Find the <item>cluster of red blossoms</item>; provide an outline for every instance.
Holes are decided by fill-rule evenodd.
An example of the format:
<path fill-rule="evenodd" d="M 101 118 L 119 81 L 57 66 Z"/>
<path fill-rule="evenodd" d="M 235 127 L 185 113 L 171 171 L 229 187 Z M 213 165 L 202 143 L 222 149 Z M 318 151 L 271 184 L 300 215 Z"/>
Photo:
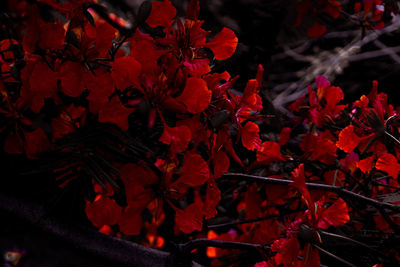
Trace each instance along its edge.
<path fill-rule="evenodd" d="M 249 80 L 241 92 L 233 88 L 238 77 L 232 78 L 228 72 L 216 73 L 212 71 L 213 62 L 230 58 L 235 52 L 238 40 L 234 32 L 226 27 L 214 35 L 202 28 L 203 21 L 198 19 L 199 5 L 197 1 L 190 1 L 184 18 L 180 18 L 169 0 L 145 2 L 137 15 L 143 19 L 132 25 L 110 13 L 103 15 L 104 8 L 91 1 L 38 0 L 34 1 L 9 1 L 10 18 L 19 20 L 20 24 L 3 26 L 3 30 L 11 36 L 0 41 L 0 62 L 1 66 L 0 95 L 1 140 L 6 153 L 24 155 L 30 159 L 38 159 L 55 150 L 71 157 L 63 166 L 54 170 L 61 187 L 87 176 L 95 196 L 86 201 L 86 216 L 101 232 L 121 237 L 141 235 L 141 244 L 161 248 L 165 242 L 158 230 L 173 210 L 174 234 L 184 233 L 221 240 L 270 245 L 269 258 L 255 266 L 320 266 L 318 247 L 322 244 L 321 229 L 331 230 L 347 224 L 358 230 L 370 230 L 371 222 L 361 220 L 370 214 L 377 230 L 387 233 L 397 231 L 400 224 L 399 217 L 384 209 L 372 215 L 370 210 L 356 209 L 356 201 L 351 206 L 339 196 L 339 188 L 373 200 L 386 198 L 399 190 L 398 175 L 400 170 L 399 129 L 396 115 L 399 111 L 387 103 L 387 94 L 377 92 L 377 81 L 368 95 L 364 95 L 350 106 L 341 103 L 344 98 L 343 90 L 332 85 L 322 76 L 316 77 L 316 89 L 309 86 L 308 99 L 305 95 L 287 107 L 296 116 L 288 121 L 277 139 L 261 140 L 259 124 L 267 119 L 261 112 L 263 108 L 260 93 L 262 86 L 263 69 L 260 65 L 254 79 Z M 230 197 L 239 219 L 246 222 L 233 224 L 226 230 L 208 230 L 202 223 L 215 217 L 221 197 L 219 183 L 231 167 L 275 178 L 273 183 L 247 182 L 244 190 L 234 190 Z M 158 150 L 146 149 L 147 141 L 139 152 L 128 142 L 121 142 L 105 151 L 100 148 L 88 149 L 87 139 L 76 138 L 88 129 L 109 128 L 125 137 L 137 132 L 156 133 L 147 137 Z M 209 247 L 206 252 L 215 266 L 221 265 L 228 251 Z M 340 8 L 336 1 L 328 1 L 322 10 L 335 18 Z M 308 182 L 326 186 L 324 190 L 308 190 Z M 400 259 L 394 247 L 389 253 Z M 126 155 L 133 151 L 138 153 L 127 159 Z M 228 182 L 242 188 L 236 180 Z M 245 161 L 239 151 L 249 156 Z M 276 181 L 292 181 L 290 185 Z"/>
<path fill-rule="evenodd" d="M 161 157 L 156 157 L 150 168 L 145 161 L 127 162 L 112 161 L 112 168 L 120 173 L 118 179 L 124 182 L 126 205 L 122 206 L 115 201 L 116 188 L 110 183 L 100 183 L 92 177 L 96 197 L 92 202 L 87 201 L 86 212 L 89 220 L 103 231 L 110 231 L 109 225 L 119 225 L 119 231 L 126 235 L 138 235 L 143 229 L 142 213 L 146 210 L 152 215 L 150 224 L 160 225 L 164 217 L 163 206 L 170 205 L 175 211 L 176 230 L 188 233 L 202 229 L 202 220 L 214 217 L 217 213 L 215 208 L 220 198 L 220 191 L 214 181 L 228 171 L 231 159 L 244 166 L 234 149 L 231 135 L 232 127 L 247 149 L 263 152 L 264 148 L 258 135 L 259 128 L 253 121 L 259 117 L 255 114 L 262 109 L 261 98 L 258 94 L 262 84 L 263 67 L 259 67 L 256 79 L 249 81 L 243 93 L 233 92 L 231 89 L 237 79 L 232 79 L 228 72 L 211 73 L 210 60 L 225 60 L 235 52 L 238 40 L 234 32 L 226 27 L 210 39 L 210 33 L 201 28 L 204 21 L 198 20 L 199 4 L 191 0 L 184 19 L 176 17 L 176 11 L 169 0 L 154 2 L 145 23 L 152 28 L 162 27 L 162 35 L 154 36 L 143 32 L 138 28 L 128 37 L 121 34 L 91 9 L 91 1 L 68 1 L 62 4 L 55 1 L 38 1 L 33 4 L 22 1 L 9 1 L 10 13 L 23 21 L 17 37 L 1 40 L 1 106 L 0 111 L 6 123 L 0 128 L 4 136 L 4 151 L 10 154 L 23 154 L 32 159 L 38 158 L 42 153 L 53 149 L 58 140 L 67 139 L 93 121 L 103 124 L 112 124 L 125 131 L 138 126 L 127 119 L 135 112 L 147 117 L 147 129 L 154 128 L 157 120 L 161 122 L 163 130 L 157 141 L 160 145 L 165 144 L 167 152 Z M 46 21 L 40 12 L 43 6 L 63 17 L 65 21 Z M 183 206 L 179 203 L 190 195 L 193 203 Z M 64 186 L 75 178 L 68 176 L 60 186 Z M 54 113 L 48 115 L 46 105 L 52 106 Z M 79 148 L 63 148 L 64 154 Z M 47 116 L 46 121 L 39 120 L 41 116 Z M 120 25 L 125 22 L 114 18 Z M 172 113 L 174 120 L 168 119 Z M 142 107 L 146 106 L 145 115 Z"/>
<path fill-rule="evenodd" d="M 308 36 L 313 38 L 321 36 L 328 31 L 326 25 L 317 18 L 327 14 L 331 19 L 336 19 L 340 17 L 342 13 L 349 17 L 349 19 L 353 20 L 363 29 L 382 29 L 385 25 L 383 18 L 384 12 L 398 14 L 398 9 L 396 5 L 393 1 L 383 0 L 370 0 L 354 1 L 354 5 L 350 13 L 343 10 L 344 9 L 340 1 L 330 0 L 320 0 L 316 1 L 306 0 L 302 0 L 297 4 L 296 9 L 297 15 L 295 23 L 296 28 L 303 23 L 303 17 L 311 15 L 315 17 L 311 23 L 306 22 L 307 27 L 306 32 Z"/>

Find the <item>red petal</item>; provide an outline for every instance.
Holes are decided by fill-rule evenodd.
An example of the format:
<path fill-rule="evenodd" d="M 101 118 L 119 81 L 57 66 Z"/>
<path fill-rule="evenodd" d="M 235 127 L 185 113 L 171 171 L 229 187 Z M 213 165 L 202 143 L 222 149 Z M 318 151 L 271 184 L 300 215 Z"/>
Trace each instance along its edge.
<path fill-rule="evenodd" d="M 301 105 L 304 101 L 306 97 L 305 93 L 304 95 L 288 106 L 288 110 L 292 112 L 296 111 L 297 112 L 301 111 L 300 110 Z"/>
<path fill-rule="evenodd" d="M 54 93 L 56 89 L 57 83 L 57 77 L 56 73 L 51 70 L 45 62 L 39 61 L 34 67 L 29 80 L 30 86 L 31 91 L 44 97 L 51 97 Z"/>
<path fill-rule="evenodd" d="M 199 15 L 200 6 L 199 5 L 199 1 L 195 0 L 190 0 L 190 1 L 187 8 L 185 16 L 186 19 L 195 20 L 197 20 Z"/>
<path fill-rule="evenodd" d="M 390 176 L 391 176 L 395 179 L 397 179 L 398 175 L 398 173 L 400 170 L 400 165 L 397 160 L 396 157 L 391 154 L 387 153 L 385 153 L 380 156 L 379 157 L 375 165 L 376 169 L 384 171 Z"/>
<path fill-rule="evenodd" d="M 245 215 L 246 213 L 245 219 L 251 219 L 258 218 L 260 210 L 261 210 L 261 204 L 263 200 L 261 196 L 258 191 L 258 187 L 256 183 L 253 183 L 253 184 L 249 186 L 245 195 L 244 201 L 245 205 Z"/>
<path fill-rule="evenodd" d="M 331 226 L 337 227 L 338 226 L 342 226 L 350 220 L 349 213 L 349 209 L 346 203 L 343 199 L 340 198 L 334 202 L 330 207 L 324 210 L 323 211 L 318 221 L 318 227 L 323 229 L 327 229 Z"/>
<path fill-rule="evenodd" d="M 38 44 L 40 48 L 45 49 L 62 49 L 64 44 L 64 40 L 65 30 L 63 24 L 59 23 L 45 23 L 40 26 L 40 29 L 41 33 L 38 40 Z"/>
<path fill-rule="evenodd" d="M 36 128 L 33 132 L 28 132 L 24 131 L 25 141 L 25 151 L 28 158 L 36 158 L 35 154 L 43 152 L 49 149 L 50 148 L 50 144 L 47 136 L 44 131 L 40 128 Z"/>
<path fill-rule="evenodd" d="M 7 153 L 12 154 L 22 154 L 23 152 L 23 141 L 20 135 L 15 133 L 11 132 L 7 137 L 5 141 L 4 147 L 4 151 Z"/>
<path fill-rule="evenodd" d="M 156 1 L 152 2 L 152 9 L 150 14 L 146 21 L 149 26 L 152 27 L 162 26 L 163 27 L 167 27 L 174 21 L 172 21 L 176 14 L 176 10 L 169 0 L 166 0 L 162 1 Z"/>
<path fill-rule="evenodd" d="M 322 36 L 326 31 L 326 26 L 324 25 L 322 25 L 316 22 L 314 22 L 314 24 L 307 29 L 307 35 L 312 38 L 314 38 Z"/>
<path fill-rule="evenodd" d="M 224 60 L 232 56 L 235 52 L 238 41 L 238 39 L 233 31 L 229 29 L 224 27 L 210 42 L 206 43 L 206 45 L 205 46 L 209 48 L 213 51 L 214 55 L 217 60 Z"/>
<path fill-rule="evenodd" d="M 203 209 L 203 212 L 205 216 L 205 219 L 209 219 L 214 217 L 217 213 L 216 207 L 219 202 L 221 198 L 221 193 L 214 179 L 209 179 L 207 185 L 207 189 L 205 201 Z"/>
<path fill-rule="evenodd" d="M 280 151 L 280 146 L 278 143 L 271 141 L 267 141 L 263 143 L 262 143 L 261 147 L 257 152 L 256 157 L 257 155 L 257 162 L 259 162 L 265 164 L 270 164 L 271 162 L 280 161 L 285 161 L 285 159 L 282 155 Z"/>
<path fill-rule="evenodd" d="M 209 65 L 209 60 L 205 58 L 205 59 L 199 58 L 201 59 L 189 59 L 185 60 L 184 65 L 188 71 L 190 75 L 195 77 L 199 77 L 211 71 L 211 69 Z"/>
<path fill-rule="evenodd" d="M 259 136 L 259 129 L 258 125 L 250 121 L 246 123 L 246 124 L 240 131 L 241 140 L 244 147 L 250 150 L 260 149 L 261 147 L 261 140 Z"/>
<path fill-rule="evenodd" d="M 361 138 L 355 134 L 353 125 L 349 125 L 342 130 L 341 131 L 339 135 L 339 139 L 337 143 L 336 144 L 337 147 L 341 149 L 345 152 L 347 153 L 351 153 L 359 144 L 362 139 L 363 138 Z"/>
<path fill-rule="evenodd" d="M 313 202 L 310 194 L 306 186 L 305 180 L 304 169 L 304 164 L 300 164 L 298 168 L 297 168 L 291 173 L 291 177 L 294 181 L 291 185 L 297 189 L 302 195 L 313 217 L 315 216 L 315 211 L 314 202 Z"/>
<path fill-rule="evenodd" d="M 114 82 L 112 76 L 110 72 L 99 69 L 95 71 L 95 75 L 88 73 L 85 77 L 85 82 L 87 89 L 91 92 L 87 98 L 89 101 L 89 108 L 91 113 L 97 114 L 100 109 L 107 103 L 110 96 L 115 91 L 115 87 Z"/>
<path fill-rule="evenodd" d="M 341 12 L 342 9 L 341 4 L 339 1 L 335 1 L 329 0 L 328 2 L 327 0 L 325 7 L 323 11 L 328 14 L 333 18 L 336 19 L 340 16 Z"/>
<path fill-rule="evenodd" d="M 141 65 L 134 57 L 128 56 L 124 56 L 126 57 L 121 57 L 115 60 L 115 61 L 112 65 L 112 76 L 116 85 L 117 89 L 123 90 L 130 86 L 136 86 L 138 77 L 141 71 Z"/>
<path fill-rule="evenodd" d="M 243 104 L 250 107 L 251 109 L 256 110 L 261 110 L 262 108 L 262 102 L 259 95 L 258 96 L 259 90 L 259 84 L 256 79 L 252 79 L 247 82 L 243 95 L 241 102 L 241 104 Z"/>
<path fill-rule="evenodd" d="M 142 212 L 143 210 L 142 208 L 132 207 L 133 206 L 129 206 L 124 209 L 124 210 L 120 217 L 118 223 L 120 227 L 120 231 L 127 235 L 139 235 L 141 231 L 143 224 Z"/>
<path fill-rule="evenodd" d="M 371 156 L 366 158 L 362 160 L 361 160 L 357 163 L 357 167 L 364 173 L 368 172 L 372 169 L 374 164 L 374 160 L 375 156 Z"/>
<path fill-rule="evenodd" d="M 180 152 L 183 152 L 187 147 L 191 139 L 191 133 L 190 129 L 186 126 L 185 125 L 174 127 L 169 127 L 165 124 L 164 127 L 163 133 L 159 140 L 161 142 L 165 144 L 167 144 L 171 146 L 171 150 L 173 154 Z"/>
<path fill-rule="evenodd" d="M 284 129 L 283 127 L 280 133 L 279 145 L 282 145 L 280 146 L 287 144 L 287 143 L 290 139 L 290 135 L 292 131 L 292 129 L 288 127 L 284 127 Z"/>
<path fill-rule="evenodd" d="M 184 209 L 183 210 L 175 208 L 176 213 L 175 220 L 178 229 L 185 233 L 191 233 L 196 230 L 200 231 L 202 228 L 203 215 L 201 211 L 203 207 L 203 204 L 199 196 L 196 196 L 196 198 L 195 202 L 189 205 Z"/>
<path fill-rule="evenodd" d="M 117 32 L 115 28 L 114 28 L 108 23 L 104 21 L 98 20 L 96 22 L 96 29 L 95 44 L 95 48 L 99 57 L 105 57 L 108 55 L 108 51 L 112 46 L 112 42 L 115 37 L 116 32 Z"/>
<path fill-rule="evenodd" d="M 99 122 L 106 123 L 113 123 L 120 127 L 124 131 L 128 130 L 129 126 L 128 117 L 132 112 L 134 110 L 126 108 L 121 102 L 118 96 L 116 96 L 102 108 L 99 112 L 98 118 Z"/>
<path fill-rule="evenodd" d="M 214 156 L 213 164 L 214 166 L 213 171 L 214 169 L 214 178 L 218 178 L 220 177 L 228 171 L 230 163 L 230 161 L 226 153 L 220 150 Z"/>
<path fill-rule="evenodd" d="M 210 175 L 209 168 L 207 163 L 200 155 L 187 152 L 184 156 L 183 166 L 180 172 L 181 176 L 174 184 L 184 184 L 190 186 L 198 186 L 202 185 L 209 179 Z"/>
<path fill-rule="evenodd" d="M 109 198 L 103 195 L 98 195 L 95 200 L 91 203 L 87 200 L 85 210 L 88 218 L 92 223 L 95 226 L 99 228 L 105 225 L 112 225 L 117 224 L 120 218 L 121 214 L 121 210 L 122 210 L 120 206 L 116 204 L 115 200 Z"/>
<path fill-rule="evenodd" d="M 176 99 L 183 103 L 186 107 L 188 112 L 194 114 L 199 113 L 205 110 L 208 106 L 211 100 L 212 92 L 208 88 L 206 83 L 203 79 L 199 78 L 192 77 L 187 79 L 185 87 L 181 95 Z"/>
<path fill-rule="evenodd" d="M 61 89 L 63 93 L 69 96 L 74 97 L 78 97 L 85 89 L 84 79 L 83 78 L 85 69 L 83 67 L 80 63 L 68 61 L 61 66 L 61 73 L 60 77 L 61 83 Z"/>

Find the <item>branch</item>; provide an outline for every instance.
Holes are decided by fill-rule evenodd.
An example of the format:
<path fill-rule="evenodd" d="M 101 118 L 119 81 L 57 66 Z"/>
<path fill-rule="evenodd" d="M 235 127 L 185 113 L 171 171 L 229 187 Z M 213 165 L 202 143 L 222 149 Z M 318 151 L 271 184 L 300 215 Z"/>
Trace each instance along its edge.
<path fill-rule="evenodd" d="M 319 190 L 332 192 L 336 193 L 340 196 L 349 198 L 363 202 L 372 206 L 379 210 L 386 208 L 394 211 L 400 212 L 400 205 L 395 205 L 390 203 L 382 202 L 357 194 L 351 191 L 345 189 L 341 187 L 337 186 L 322 184 L 310 183 L 306 183 L 307 188 L 311 190 Z M 232 179 L 241 179 L 261 181 L 269 184 L 290 185 L 294 181 L 281 179 L 266 177 L 236 173 L 227 173 L 223 175 L 223 178 Z"/>
<path fill-rule="evenodd" d="M 75 226 L 71 224 L 62 223 L 53 218 L 48 217 L 43 207 L 31 203 L 27 203 L 9 196 L 0 194 L 0 210 L 18 217 L 54 236 L 77 248 L 103 259 L 111 260 L 117 266 L 143 266 L 166 267 L 170 259 L 171 255 L 170 253 L 145 247 L 131 242 L 105 235 L 88 228 Z M 194 266 L 200 266 L 193 262 Z"/>
<path fill-rule="evenodd" d="M 211 239 L 201 238 L 199 239 L 191 240 L 186 243 L 178 245 L 181 252 L 186 253 L 184 252 L 189 252 L 196 248 L 203 247 L 215 247 L 227 249 L 269 249 L 269 247 L 268 246 L 264 246 L 260 244 L 244 243 L 240 242 L 226 241 Z"/>

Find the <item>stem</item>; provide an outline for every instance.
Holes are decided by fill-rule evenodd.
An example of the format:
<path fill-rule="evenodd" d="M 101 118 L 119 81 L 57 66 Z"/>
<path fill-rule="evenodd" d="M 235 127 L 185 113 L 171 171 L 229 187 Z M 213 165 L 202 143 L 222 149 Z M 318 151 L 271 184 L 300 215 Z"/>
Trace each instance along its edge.
<path fill-rule="evenodd" d="M 332 233 L 321 230 L 318 231 L 318 232 L 323 235 L 330 236 L 344 240 L 351 242 L 368 249 L 382 256 L 386 257 L 384 254 L 377 250 L 363 243 L 348 237 Z"/>
<path fill-rule="evenodd" d="M 318 250 L 324 254 L 333 258 L 348 266 L 353 267 L 357 267 L 357 266 L 343 259 L 342 258 L 335 255 L 323 249 L 317 245 L 315 244 L 313 244 L 314 247 L 318 249 Z"/>
<path fill-rule="evenodd" d="M 191 240 L 186 243 L 182 244 L 179 245 L 180 251 L 184 253 L 189 252 L 196 248 L 203 247 L 215 247 L 227 249 L 265 249 L 265 248 L 269 249 L 269 247 L 258 244 L 247 243 L 228 241 L 217 240 L 213 239 L 201 238 L 199 239 Z"/>
<path fill-rule="evenodd" d="M 280 216 L 275 214 L 273 215 L 269 215 L 258 218 L 245 220 L 233 222 L 219 224 L 211 225 L 207 226 L 207 229 L 215 229 L 222 228 L 239 225 L 249 223 L 257 222 L 270 219 L 279 217 Z"/>
<path fill-rule="evenodd" d="M 390 203 L 382 202 L 363 196 L 347 190 L 341 187 L 323 184 L 310 183 L 306 183 L 307 188 L 311 190 L 319 190 L 332 192 L 336 193 L 340 196 L 343 196 L 363 202 L 372 206 L 379 210 L 386 208 L 395 211 L 400 211 L 400 205 L 395 205 Z M 266 177 L 236 173 L 227 173 L 222 176 L 228 179 L 239 179 L 256 180 L 264 182 L 270 184 L 289 185 L 293 183 L 293 181 L 274 178 Z"/>

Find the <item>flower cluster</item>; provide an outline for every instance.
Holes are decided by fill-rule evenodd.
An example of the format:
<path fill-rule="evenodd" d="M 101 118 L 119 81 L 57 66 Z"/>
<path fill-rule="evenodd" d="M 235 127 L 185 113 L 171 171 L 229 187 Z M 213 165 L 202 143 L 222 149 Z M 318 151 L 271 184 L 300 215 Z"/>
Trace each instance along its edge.
<path fill-rule="evenodd" d="M 85 212 L 90 222 L 102 233 L 135 240 L 149 247 L 161 248 L 165 243 L 164 236 L 179 236 L 186 241 L 198 237 L 225 241 L 232 245 L 236 242 L 261 244 L 271 248 L 255 266 L 320 266 L 319 251 L 324 244 L 324 234 L 346 225 L 358 231 L 372 229 L 385 234 L 400 231 L 398 196 L 400 163 L 398 109 L 388 103 L 386 94 L 378 92 L 375 80 L 371 92 L 350 105 L 343 103 L 344 94 L 341 88 L 334 86 L 323 76 L 318 76 L 306 93 L 287 108 L 294 116 L 283 123 L 279 134 L 264 135 L 269 116 L 263 114 L 262 89 L 264 68 L 260 65 L 253 78 L 242 88 L 234 88 L 238 77 L 233 77 L 227 72 L 214 72 L 212 66 L 233 56 L 239 40 L 231 29 L 223 28 L 217 33 L 206 31 L 199 17 L 199 2 L 190 0 L 184 17 L 179 17 L 170 0 L 143 2 L 129 22 L 107 11 L 106 7 L 91 0 L 58 1 L 54 0 L 20 1 L 8 0 L 9 16 L 1 18 L 4 25 L 1 30 L 7 37 L 0 41 L 0 139 L 4 153 L 23 159 L 46 161 L 60 188 L 79 183 L 85 196 Z M 299 3 L 297 25 L 307 12 L 325 13 L 335 19 L 340 15 L 341 6 L 338 1 L 318 1 L 319 6 L 305 0 Z M 356 14 L 372 19 L 379 26 L 379 1 L 364 1 L 356 6 Z M 220 248 L 208 247 L 205 252 L 212 266 L 226 265 L 225 258 L 240 257 Z M 316 23 L 309 30 L 309 35 L 315 37 L 325 32 L 324 26 Z M 216 213 L 222 220 L 236 216 L 229 223 L 217 224 Z M 394 246 L 390 256 L 400 260 Z M 264 176 L 242 174 L 238 172 L 245 172 Z"/>

